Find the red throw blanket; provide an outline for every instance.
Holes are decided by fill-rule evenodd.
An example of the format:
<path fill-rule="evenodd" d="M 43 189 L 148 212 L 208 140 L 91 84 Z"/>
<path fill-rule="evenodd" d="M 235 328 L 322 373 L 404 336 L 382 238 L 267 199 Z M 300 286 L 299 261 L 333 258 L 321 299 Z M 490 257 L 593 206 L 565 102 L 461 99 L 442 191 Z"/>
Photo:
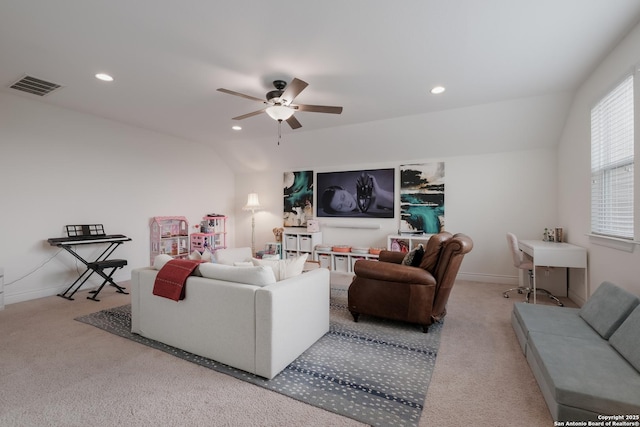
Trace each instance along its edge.
<path fill-rule="evenodd" d="M 202 261 L 196 260 L 174 259 L 167 262 L 159 271 L 154 284 L 153 294 L 159 296 L 171 299 L 177 301 L 181 300 L 185 298 L 185 289 L 186 281 L 189 276 Z"/>

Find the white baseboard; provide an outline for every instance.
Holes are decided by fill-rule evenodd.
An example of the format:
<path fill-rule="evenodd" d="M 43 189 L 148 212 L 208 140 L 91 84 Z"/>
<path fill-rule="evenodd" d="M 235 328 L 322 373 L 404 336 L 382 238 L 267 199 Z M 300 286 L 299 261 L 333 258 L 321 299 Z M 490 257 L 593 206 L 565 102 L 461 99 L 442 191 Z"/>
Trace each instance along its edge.
<path fill-rule="evenodd" d="M 574 302 L 580 307 L 582 307 L 586 302 L 584 298 L 580 295 L 573 291 L 569 288 L 568 296 L 570 300 Z"/>
<path fill-rule="evenodd" d="M 520 283 L 517 276 L 500 275 L 477 273 L 459 272 L 456 279 L 478 282 L 483 282 L 501 284 L 513 286 L 516 286 Z"/>
<path fill-rule="evenodd" d="M 15 303 L 23 302 L 35 299 L 47 297 L 56 295 L 59 293 L 64 291 L 66 287 L 58 287 L 54 288 L 46 288 L 28 291 L 13 293 L 8 294 L 5 290 L 5 304 L 7 305 Z"/>

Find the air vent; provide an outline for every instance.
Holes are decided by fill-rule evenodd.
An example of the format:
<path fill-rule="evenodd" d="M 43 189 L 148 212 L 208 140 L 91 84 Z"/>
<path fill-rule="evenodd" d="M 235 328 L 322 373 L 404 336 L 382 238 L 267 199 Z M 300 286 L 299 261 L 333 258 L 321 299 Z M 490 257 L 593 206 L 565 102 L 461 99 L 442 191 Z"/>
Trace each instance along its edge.
<path fill-rule="evenodd" d="M 19 80 L 11 85 L 10 88 L 25 92 L 39 96 L 44 96 L 49 94 L 57 89 L 61 88 L 63 86 L 30 76 L 24 76 Z"/>

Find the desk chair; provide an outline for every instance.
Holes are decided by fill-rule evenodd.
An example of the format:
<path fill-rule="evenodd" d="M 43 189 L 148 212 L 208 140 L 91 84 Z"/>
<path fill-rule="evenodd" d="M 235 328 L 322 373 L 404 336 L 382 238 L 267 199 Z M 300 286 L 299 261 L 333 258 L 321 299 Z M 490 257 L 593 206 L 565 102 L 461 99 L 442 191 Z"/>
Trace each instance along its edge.
<path fill-rule="evenodd" d="M 530 295 L 533 291 L 533 264 L 532 260 L 525 259 L 522 252 L 519 250 L 517 237 L 512 233 L 507 233 L 506 237 L 507 239 L 508 245 L 512 255 L 514 266 L 521 270 L 525 270 L 528 272 L 529 282 L 529 286 L 521 286 L 509 289 L 502 294 L 506 298 L 510 298 L 508 293 L 515 290 L 520 294 L 525 293 L 526 295 L 526 302 L 529 303 Z M 563 306 L 563 303 L 555 296 L 547 290 L 540 288 L 536 288 L 537 292 L 545 294 L 551 299 L 555 301 L 559 306 Z"/>

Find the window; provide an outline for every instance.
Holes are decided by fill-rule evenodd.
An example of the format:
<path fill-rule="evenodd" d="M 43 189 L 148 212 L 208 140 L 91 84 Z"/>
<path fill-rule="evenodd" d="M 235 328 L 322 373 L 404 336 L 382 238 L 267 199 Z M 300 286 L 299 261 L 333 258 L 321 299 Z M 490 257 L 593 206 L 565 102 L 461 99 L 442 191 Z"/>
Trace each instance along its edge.
<path fill-rule="evenodd" d="M 633 76 L 628 76 L 624 81 L 609 93 L 592 108 L 591 116 L 591 232 L 595 234 L 626 239 L 634 239 L 634 202 L 633 198 L 634 164 L 634 109 Z"/>

